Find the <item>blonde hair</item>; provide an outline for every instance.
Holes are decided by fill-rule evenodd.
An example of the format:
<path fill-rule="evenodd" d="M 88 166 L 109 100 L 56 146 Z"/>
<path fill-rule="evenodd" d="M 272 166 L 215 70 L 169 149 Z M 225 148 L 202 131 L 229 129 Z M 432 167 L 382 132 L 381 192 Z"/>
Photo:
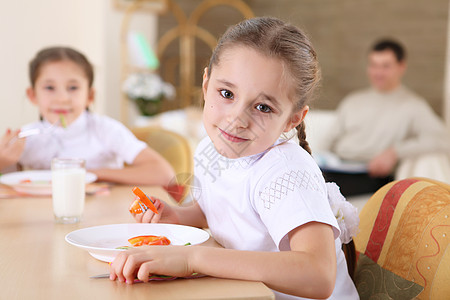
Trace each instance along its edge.
<path fill-rule="evenodd" d="M 243 21 L 229 28 L 220 39 L 211 57 L 208 68 L 208 77 L 210 77 L 213 67 L 219 64 L 221 54 L 225 49 L 240 45 L 249 47 L 269 57 L 273 57 L 281 60 L 289 71 L 289 78 L 293 86 L 292 96 L 296 110 L 302 109 L 312 100 L 314 92 L 320 80 L 320 70 L 316 53 L 309 39 L 304 32 L 294 26 L 272 17 L 259 17 Z M 311 154 L 311 150 L 307 141 L 304 120 L 302 123 L 296 127 L 300 145 L 302 147 Z"/>

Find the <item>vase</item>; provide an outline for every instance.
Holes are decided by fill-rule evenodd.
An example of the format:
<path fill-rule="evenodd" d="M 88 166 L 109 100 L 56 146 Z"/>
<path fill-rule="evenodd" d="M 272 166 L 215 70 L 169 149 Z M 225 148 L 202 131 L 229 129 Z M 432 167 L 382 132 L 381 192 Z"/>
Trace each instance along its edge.
<path fill-rule="evenodd" d="M 162 97 L 160 98 L 150 100 L 142 98 L 133 99 L 142 115 L 147 116 L 152 116 L 157 114 L 160 110 L 161 103 Z"/>

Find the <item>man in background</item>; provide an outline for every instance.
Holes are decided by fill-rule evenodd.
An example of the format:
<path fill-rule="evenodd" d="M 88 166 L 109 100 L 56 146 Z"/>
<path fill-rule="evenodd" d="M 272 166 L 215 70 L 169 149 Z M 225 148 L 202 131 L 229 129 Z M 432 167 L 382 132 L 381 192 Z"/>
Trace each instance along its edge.
<path fill-rule="evenodd" d="M 376 43 L 369 53 L 368 58 L 367 75 L 372 87 L 354 92 L 347 96 L 340 104 L 337 110 L 337 119 L 335 125 L 330 129 L 329 150 L 343 160 L 366 163 L 367 169 L 366 173 L 351 174 L 334 170 L 330 171 L 324 170 L 324 175 L 327 180 L 336 182 L 341 188 L 342 193 L 347 196 L 374 192 L 393 179 L 394 172 L 399 160 L 427 153 L 442 152 L 450 153 L 450 137 L 443 123 L 428 105 L 426 101 L 402 84 L 402 79 L 407 67 L 405 51 L 399 43 L 391 40 L 383 40 Z"/>

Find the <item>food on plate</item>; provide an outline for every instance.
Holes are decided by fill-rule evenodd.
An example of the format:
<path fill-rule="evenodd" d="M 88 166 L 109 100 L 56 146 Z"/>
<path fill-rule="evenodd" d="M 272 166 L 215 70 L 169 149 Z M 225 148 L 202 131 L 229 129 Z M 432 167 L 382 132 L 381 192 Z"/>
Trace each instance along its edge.
<path fill-rule="evenodd" d="M 144 236 L 138 236 L 128 239 L 128 242 L 133 245 L 132 246 L 136 247 L 144 245 L 168 245 L 171 243 L 169 239 L 167 237 L 163 236 L 146 235 Z"/>
<path fill-rule="evenodd" d="M 156 198 L 147 196 L 144 192 L 137 187 L 134 187 L 132 191 L 137 197 L 130 206 L 129 211 L 136 214 L 143 213 L 149 209 L 158 214 L 158 212 L 153 203 L 155 202 Z"/>
<path fill-rule="evenodd" d="M 35 180 L 27 179 L 23 179 L 19 181 L 19 184 L 40 184 L 44 185 L 51 184 L 51 181 L 47 180 Z"/>
<path fill-rule="evenodd" d="M 119 246 L 121 247 L 116 247 L 116 249 L 123 250 L 127 250 L 133 248 L 132 246 Z"/>
<path fill-rule="evenodd" d="M 126 250 L 130 249 L 134 247 L 138 247 L 144 245 L 169 245 L 171 244 L 170 240 L 166 237 L 164 236 L 144 235 L 142 236 L 138 236 L 128 239 L 128 242 L 133 246 L 122 246 L 115 248 L 117 249 Z"/>

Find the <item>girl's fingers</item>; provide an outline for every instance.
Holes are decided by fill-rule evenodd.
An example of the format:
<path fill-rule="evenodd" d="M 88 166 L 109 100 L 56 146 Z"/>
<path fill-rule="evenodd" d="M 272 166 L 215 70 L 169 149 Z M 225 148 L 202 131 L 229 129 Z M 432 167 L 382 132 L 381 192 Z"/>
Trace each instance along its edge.
<path fill-rule="evenodd" d="M 159 223 L 160 220 L 164 212 L 164 203 L 163 203 L 158 199 L 157 198 L 154 204 L 157 210 L 158 210 L 158 214 L 154 216 L 152 220 L 151 219 L 151 223 Z"/>
<path fill-rule="evenodd" d="M 18 137 L 19 132 L 20 134 L 20 129 L 16 130 L 13 130 L 15 131 L 9 130 L 7 131 L 6 136 L 8 140 L 9 141 Z"/>
<path fill-rule="evenodd" d="M 156 214 L 152 211 L 150 209 L 146 211 L 143 215 L 142 220 L 143 223 L 158 223 L 161 217 L 163 211 L 161 208 L 161 204 L 162 204 L 157 198 L 154 203 L 155 208 L 158 210 L 158 214 Z"/>
<path fill-rule="evenodd" d="M 17 152 L 17 151 L 21 151 L 20 149 L 25 143 L 25 139 L 19 139 L 18 136 L 19 132 L 20 134 L 20 129 L 12 131 L 11 129 L 8 129 L 5 134 L 1 137 L 0 143 L 2 147 L 6 147 L 10 149 L 10 151 Z"/>
<path fill-rule="evenodd" d="M 159 222 L 161 218 L 161 214 L 157 214 L 159 215 L 155 215 L 152 219 L 150 223 L 159 223 Z"/>
<path fill-rule="evenodd" d="M 18 134 L 19 131 L 20 133 L 20 130 L 14 130 L 14 131 L 9 128 L 6 130 L 5 137 L 7 137 L 9 139 L 13 137 Z"/>
<path fill-rule="evenodd" d="M 115 281 L 117 279 L 117 275 L 113 272 L 110 270 L 110 274 L 109 279 L 113 281 Z"/>
<path fill-rule="evenodd" d="M 148 271 L 147 273 L 147 277 L 143 276 L 139 277 L 138 273 L 141 267 L 142 263 L 149 260 L 147 253 L 145 252 L 143 247 L 143 249 L 135 249 L 129 250 L 119 253 L 110 266 L 110 279 L 115 280 L 117 279 L 121 282 L 125 282 L 129 284 L 133 284 L 136 277 L 143 281 L 148 281 Z"/>
<path fill-rule="evenodd" d="M 11 129 L 8 128 L 3 136 L 1 137 L 0 142 L 1 145 L 7 145 L 10 139 L 12 138 L 11 133 Z"/>
<path fill-rule="evenodd" d="M 147 210 L 143 215 L 142 219 L 142 223 L 151 223 L 152 220 L 155 214 L 155 213 L 151 212 L 153 211 Z"/>
<path fill-rule="evenodd" d="M 123 268 L 127 259 L 127 255 L 126 251 L 119 253 L 110 266 L 110 279 L 113 280 L 117 279 L 122 282 L 126 281 L 125 280 L 125 278 L 123 275 Z"/>
<path fill-rule="evenodd" d="M 156 199 L 154 204 L 156 209 L 158 210 L 159 215 L 161 215 L 163 210 L 164 210 L 165 205 L 164 205 L 163 201 L 162 203 L 159 199 Z"/>
<path fill-rule="evenodd" d="M 122 252 L 118 255 L 111 265 L 110 274 L 110 279 L 115 281 L 116 277 L 119 281 L 133 284 L 136 278 L 144 282 L 148 282 L 150 274 L 160 274 L 176 276 L 185 276 L 193 273 L 188 267 L 186 252 L 188 248 L 180 246 L 141 246 L 140 249 L 133 249 Z"/>
<path fill-rule="evenodd" d="M 144 214 L 132 214 L 136 221 L 136 222 L 141 223 L 142 223 L 143 215 Z"/>
<path fill-rule="evenodd" d="M 127 283 L 132 284 L 134 281 L 137 275 L 139 269 L 142 262 L 142 257 L 144 253 L 136 253 L 129 255 L 126 261 L 122 271 Z"/>
<path fill-rule="evenodd" d="M 151 271 L 151 267 L 153 263 L 152 261 L 149 261 L 142 263 L 139 269 L 137 274 L 137 278 L 141 281 L 146 282 L 148 282 L 150 276 L 153 272 Z"/>
<path fill-rule="evenodd" d="M 161 217 L 161 214 L 163 210 L 164 206 L 164 205 L 159 199 L 155 199 L 154 205 L 157 210 L 158 210 L 158 214 L 156 214 L 152 211 L 149 209 L 146 211 L 142 213 L 137 214 L 135 213 L 131 213 L 135 220 L 139 223 L 158 223 Z"/>

